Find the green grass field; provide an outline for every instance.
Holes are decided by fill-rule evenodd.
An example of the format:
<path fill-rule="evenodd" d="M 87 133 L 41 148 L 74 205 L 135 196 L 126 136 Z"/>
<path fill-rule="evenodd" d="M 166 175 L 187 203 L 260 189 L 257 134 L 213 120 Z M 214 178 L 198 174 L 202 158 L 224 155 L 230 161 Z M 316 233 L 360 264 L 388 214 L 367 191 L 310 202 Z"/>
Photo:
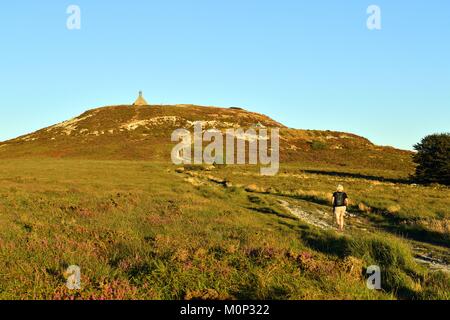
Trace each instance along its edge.
<path fill-rule="evenodd" d="M 432 271 L 415 261 L 413 248 L 416 243 L 432 249 L 443 259 L 447 259 L 450 192 L 447 188 L 411 186 L 402 182 L 403 175 L 393 172 L 362 170 L 351 172 L 335 167 L 317 169 L 305 164 L 284 166 L 277 177 L 260 177 L 256 168 L 223 167 L 210 172 L 176 173 L 173 166 L 160 162 L 35 159 L 0 160 L 0 299 L 450 299 L 449 274 L 439 271 Z M 368 232 L 352 227 L 344 236 L 332 230 L 323 230 L 298 219 L 280 206 L 279 199 L 293 201 L 306 210 L 327 209 L 326 202 L 338 182 L 344 183 L 352 201 L 351 211 L 359 214 L 368 227 Z M 372 264 L 378 264 L 382 270 L 382 291 L 367 290 L 364 277 L 365 269 Z M 81 269 L 82 289 L 77 292 L 66 289 L 64 273 L 69 265 L 78 265 Z M 226 188 L 209 180 L 208 175 L 228 179 L 234 186 Z M 262 192 L 245 192 L 245 185 L 257 184 Z"/>

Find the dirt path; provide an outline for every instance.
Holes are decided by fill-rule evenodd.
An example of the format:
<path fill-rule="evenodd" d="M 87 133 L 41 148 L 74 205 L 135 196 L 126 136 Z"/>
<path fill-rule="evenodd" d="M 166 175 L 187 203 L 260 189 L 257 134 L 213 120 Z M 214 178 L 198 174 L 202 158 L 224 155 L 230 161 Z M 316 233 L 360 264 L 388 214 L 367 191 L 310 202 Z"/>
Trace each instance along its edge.
<path fill-rule="evenodd" d="M 298 206 L 291 205 L 288 201 L 278 199 L 278 201 L 282 207 L 295 216 L 299 219 L 322 229 L 332 229 L 337 230 L 337 228 L 331 224 L 331 219 L 330 215 L 323 211 L 317 209 L 316 212 L 306 211 Z"/>
<path fill-rule="evenodd" d="M 275 198 L 284 209 L 291 214 L 301 220 L 316 227 L 326 230 L 337 230 L 330 208 L 322 205 L 309 203 L 306 205 L 306 200 L 297 200 L 291 199 L 287 200 L 281 196 L 268 194 L 265 192 L 254 191 L 250 193 L 258 193 Z M 450 265 L 445 261 L 450 261 L 448 250 L 435 246 L 415 241 L 408 239 L 402 238 L 403 240 L 408 241 L 411 245 L 416 262 L 425 266 L 431 270 L 436 271 L 438 270 L 446 272 L 450 272 Z M 380 231 L 379 228 L 368 220 L 360 217 L 349 215 L 346 220 L 346 228 L 347 232 L 352 233 L 352 231 L 373 232 Z M 225 180 L 188 171 L 184 173 L 188 175 L 186 181 L 195 185 L 204 183 L 214 185 L 220 185 L 227 188 Z"/>
<path fill-rule="evenodd" d="M 278 201 L 283 208 L 299 219 L 307 223 L 323 229 L 333 230 L 337 230 L 336 226 L 333 225 L 333 219 L 332 214 L 319 209 L 313 210 L 306 210 L 298 203 L 294 204 L 290 201 L 278 199 Z M 422 244 L 415 241 L 404 239 L 412 244 L 412 248 L 415 260 L 419 263 L 425 266 L 431 270 L 437 271 L 438 270 L 446 272 L 450 272 L 450 265 L 446 263 L 443 259 L 439 258 L 443 253 L 429 246 L 425 246 Z M 350 233 L 352 229 L 363 231 L 367 231 L 371 230 L 376 232 L 376 227 L 372 225 L 367 221 L 362 222 L 359 218 L 351 217 L 346 219 L 347 226 L 346 226 Z"/>

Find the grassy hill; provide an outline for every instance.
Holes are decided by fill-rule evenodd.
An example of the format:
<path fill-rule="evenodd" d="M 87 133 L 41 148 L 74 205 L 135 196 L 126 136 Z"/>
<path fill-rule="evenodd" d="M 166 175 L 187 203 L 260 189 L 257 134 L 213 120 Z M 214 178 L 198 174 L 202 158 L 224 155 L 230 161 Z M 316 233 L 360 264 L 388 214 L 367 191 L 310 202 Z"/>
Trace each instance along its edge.
<path fill-rule="evenodd" d="M 449 299 L 450 189 L 440 186 L 418 186 L 410 184 L 407 179 L 413 168 L 409 152 L 374 145 L 366 139 L 347 133 L 290 129 L 265 116 L 243 110 L 181 105 L 144 107 L 116 106 L 90 110 L 76 118 L 0 144 L 0 299 Z M 170 133 L 178 127 L 190 128 L 192 122 L 199 120 L 221 129 L 239 126 L 247 128 L 259 123 L 268 127 L 279 127 L 281 134 L 281 166 L 279 174 L 273 177 L 261 176 L 256 166 L 217 166 L 213 169 L 200 166 L 175 167 L 168 160 L 171 148 Z M 349 215 L 345 234 L 337 233 L 328 200 L 338 183 L 343 183 L 350 197 Z M 69 265 L 78 265 L 81 269 L 82 291 L 71 291 L 66 288 L 64 273 Z M 369 290 L 364 282 L 367 266 L 379 265 L 382 272 L 382 290 Z"/>
<path fill-rule="evenodd" d="M 280 128 L 280 157 L 282 162 L 292 162 L 299 161 L 315 163 L 333 164 L 342 167 L 366 167 L 383 170 L 398 170 L 407 173 L 412 171 L 411 153 L 393 148 L 376 146 L 366 139 L 353 134 L 328 131 L 304 130 L 290 129 L 264 115 L 236 108 L 227 108 L 205 107 L 190 105 L 156 106 L 118 106 L 106 107 L 90 110 L 75 118 L 21 137 L 0 144 L 0 158 L 35 157 L 71 158 L 115 160 L 170 160 L 170 151 L 175 144 L 169 140 L 172 131 L 179 128 L 192 129 L 193 121 L 205 121 L 204 127 L 221 129 L 241 127 L 246 129 L 258 124 L 272 128 Z"/>

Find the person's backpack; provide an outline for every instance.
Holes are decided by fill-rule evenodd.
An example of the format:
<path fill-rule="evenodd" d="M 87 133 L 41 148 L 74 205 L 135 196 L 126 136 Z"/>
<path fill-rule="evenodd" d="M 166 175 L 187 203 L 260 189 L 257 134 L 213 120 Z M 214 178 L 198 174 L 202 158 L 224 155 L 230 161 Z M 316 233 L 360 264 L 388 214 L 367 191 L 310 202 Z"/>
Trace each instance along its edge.
<path fill-rule="evenodd" d="M 334 195 L 335 199 L 334 206 L 338 207 L 341 206 L 345 206 L 345 201 L 346 197 L 344 192 L 336 192 Z"/>

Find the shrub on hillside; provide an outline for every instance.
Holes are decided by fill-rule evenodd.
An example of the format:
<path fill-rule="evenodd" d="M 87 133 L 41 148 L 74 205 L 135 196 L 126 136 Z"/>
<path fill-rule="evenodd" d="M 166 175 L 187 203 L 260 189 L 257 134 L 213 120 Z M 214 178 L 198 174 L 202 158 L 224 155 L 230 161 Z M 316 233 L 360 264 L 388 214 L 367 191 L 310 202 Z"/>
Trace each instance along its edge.
<path fill-rule="evenodd" d="M 319 141 L 315 140 L 311 142 L 311 148 L 314 150 L 323 150 L 327 149 L 327 147 L 326 143 Z"/>
<path fill-rule="evenodd" d="M 436 134 L 430 135 L 422 139 L 422 141 L 414 146 L 414 149 L 418 152 L 414 155 L 413 160 L 417 165 L 415 177 L 415 180 L 422 183 L 438 183 L 446 185 L 450 185 L 450 133 L 443 134 Z"/>

